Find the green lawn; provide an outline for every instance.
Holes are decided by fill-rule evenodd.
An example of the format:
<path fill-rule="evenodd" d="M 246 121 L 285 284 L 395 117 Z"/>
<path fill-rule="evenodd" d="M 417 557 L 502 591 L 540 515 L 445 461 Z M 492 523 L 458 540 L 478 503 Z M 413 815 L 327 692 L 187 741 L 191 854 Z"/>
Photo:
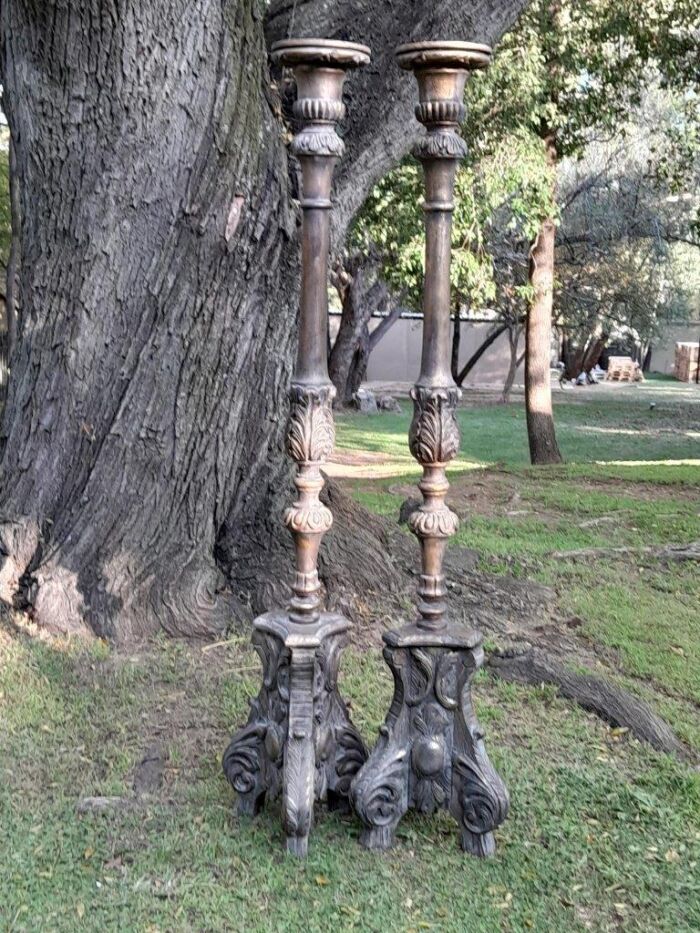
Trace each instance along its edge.
<path fill-rule="evenodd" d="M 694 459 L 700 463 L 700 389 L 673 381 L 655 380 L 641 385 L 601 385 L 585 389 L 571 389 L 555 394 L 555 409 L 558 441 L 566 460 L 575 463 L 594 461 L 670 461 Z M 462 408 L 458 416 L 462 440 L 457 468 L 500 463 L 519 466 L 530 462 L 522 407 L 518 404 L 503 405 L 492 404 Z M 410 417 L 410 402 L 405 400 L 402 414 L 385 413 L 375 416 L 344 415 L 339 418 L 338 450 L 356 449 L 384 453 L 409 467 L 413 462 L 405 444 Z M 469 404 L 470 392 L 464 389 L 464 401 Z"/>
<path fill-rule="evenodd" d="M 252 652 L 238 642 L 208 651 L 165 642 L 144 653 L 120 656 L 104 648 L 41 642 L 0 630 L 2 703 L 0 809 L 2 816 L 0 927 L 15 930 L 450 930 L 586 930 L 691 931 L 700 923 L 698 779 L 687 767 L 650 751 L 544 691 L 533 691 L 479 679 L 479 708 L 494 758 L 511 788 L 512 814 L 498 834 L 499 856 L 488 864 L 464 857 L 457 847 L 455 828 L 447 818 L 407 819 L 400 827 L 398 848 L 386 856 L 371 855 L 359 848 L 357 821 L 320 814 L 307 863 L 286 857 L 274 807 L 252 823 L 232 816 L 233 795 L 221 775 L 219 759 L 230 729 L 245 717 L 246 699 L 257 687 Z M 342 686 L 368 739 L 375 734 L 389 698 L 389 678 L 375 656 L 349 651 Z M 134 764 L 154 742 L 161 741 L 167 758 L 163 789 L 151 797 L 135 801 L 130 788 Z M 76 800 L 89 795 L 118 795 L 126 804 L 107 814 L 76 815 Z"/>
<path fill-rule="evenodd" d="M 556 696 L 554 690 L 516 687 L 480 674 L 476 689 L 478 713 L 487 730 L 489 751 L 511 790 L 512 814 L 497 834 L 498 856 L 486 864 L 463 856 L 449 818 L 408 818 L 401 824 L 397 848 L 385 856 L 366 853 L 359 846 L 357 820 L 320 813 L 306 863 L 285 856 L 275 806 L 254 821 L 238 821 L 219 760 L 231 730 L 242 723 L 257 683 L 257 661 L 244 636 L 206 648 L 161 640 L 133 651 L 38 638 L 26 622 L 19 632 L 0 620 L 0 930 L 46 930 L 465 931 L 625 931 L 681 933 L 700 930 L 700 774 L 691 764 L 663 756 Z M 589 394 L 558 396 L 557 425 L 568 466 L 533 470 L 527 463 L 522 410 L 518 405 L 466 407 L 459 414 L 464 435 L 461 468 L 452 472 L 451 500 L 463 519 L 459 542 L 478 550 L 482 567 L 545 582 L 556 590 L 562 617 L 579 616 L 581 640 L 599 650 L 611 676 L 649 701 L 695 751 L 700 751 L 700 588 L 697 562 L 669 564 L 645 553 L 580 561 L 557 559 L 551 552 L 603 546 L 658 547 L 700 540 L 700 395 L 663 381 L 590 399 Z M 382 479 L 352 477 L 341 481 L 368 507 L 393 516 L 417 478 L 404 449 L 408 415 L 340 418 L 340 455 L 371 453 L 392 467 Z M 391 694 L 390 678 L 377 650 L 346 651 L 341 686 L 368 741 L 375 736 Z M 155 744 L 165 761 L 162 787 L 138 799 L 132 789 L 135 766 Z M 77 815 L 78 800 L 97 795 L 120 798 L 108 813 Z"/>

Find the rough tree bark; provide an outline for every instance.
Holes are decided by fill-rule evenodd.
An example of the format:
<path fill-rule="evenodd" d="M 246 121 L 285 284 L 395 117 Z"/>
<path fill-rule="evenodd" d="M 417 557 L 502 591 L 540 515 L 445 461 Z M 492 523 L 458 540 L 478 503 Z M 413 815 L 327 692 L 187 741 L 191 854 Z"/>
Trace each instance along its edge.
<path fill-rule="evenodd" d="M 528 309 L 526 324 L 525 388 L 527 429 L 532 464 L 550 464 L 563 462 L 557 443 L 553 416 L 550 367 L 556 226 L 553 218 L 548 218 L 541 224 L 538 234 L 531 247 L 529 265 L 529 283 L 533 291 L 533 296 Z M 553 179 L 556 162 L 555 142 L 552 134 L 546 132 L 543 138 Z"/>
<path fill-rule="evenodd" d="M 371 42 L 375 64 L 349 85 L 348 153 L 338 174 L 334 235 L 337 246 L 372 184 L 408 150 L 414 134 L 412 85 L 393 63 L 393 46 L 414 36 L 461 35 L 492 43 L 511 24 L 525 0 L 385 4 L 278 0 L 268 8 L 261 0 L 69 0 L 5 0 L 0 9 L 0 65 L 10 127 L 15 141 L 22 214 L 20 286 L 22 313 L 0 443 L 0 598 L 26 600 L 39 624 L 63 631 L 91 631 L 123 640 L 156 632 L 208 635 L 223 629 L 256 602 L 250 593 L 273 593 L 278 580 L 272 545 L 280 538 L 280 500 L 290 498 L 282 440 L 294 344 L 298 262 L 295 174 L 288 165 L 279 97 L 270 82 L 266 44 L 290 31 Z"/>
<path fill-rule="evenodd" d="M 21 239 L 21 213 L 19 187 L 17 175 L 16 148 L 14 140 L 10 136 L 8 165 L 9 173 L 9 184 L 11 227 L 11 239 L 6 271 L 6 296 L 7 346 L 8 360 L 17 341 L 19 296 L 18 293 L 18 274 L 20 258 L 19 254 Z"/>

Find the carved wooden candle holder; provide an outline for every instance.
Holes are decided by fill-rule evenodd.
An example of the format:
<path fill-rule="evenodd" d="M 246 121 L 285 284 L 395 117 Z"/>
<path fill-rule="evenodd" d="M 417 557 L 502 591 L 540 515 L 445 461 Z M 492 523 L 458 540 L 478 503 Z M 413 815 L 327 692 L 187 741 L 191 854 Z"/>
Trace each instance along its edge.
<path fill-rule="evenodd" d="M 426 813 L 447 808 L 460 824 L 462 848 L 482 857 L 495 852 L 493 830 L 507 817 L 508 791 L 488 759 L 471 700 L 471 681 L 483 661 L 482 636 L 448 619 L 443 559 L 447 543 L 458 527 L 458 518 L 444 502 L 449 488 L 444 467 L 459 451 L 459 433 L 455 412 L 461 393 L 455 385 L 450 372 L 450 262 L 454 182 L 458 165 L 467 149 L 457 130 L 464 117 L 463 95 L 468 71 L 488 66 L 491 52 L 487 46 L 461 42 L 421 42 L 397 48 L 398 65 L 415 73 L 420 93 L 415 115 L 428 131 L 412 150 L 425 172 L 426 261 L 423 304 L 424 316 L 421 373 L 412 392 L 414 415 L 409 434 L 409 448 L 424 470 L 419 486 L 424 501 L 410 516 L 409 525 L 420 541 L 422 556 L 417 622 L 386 633 L 384 655 L 395 679 L 395 695 L 376 746 L 352 783 L 352 801 L 365 826 L 361 840 L 368 849 L 386 849 L 393 843 L 396 826 L 409 808 Z"/>
<path fill-rule="evenodd" d="M 290 38 L 273 45 L 273 61 L 294 68 L 298 94 L 293 113 L 303 126 L 290 147 L 301 165 L 303 222 L 302 243 L 302 274 L 298 356 L 290 394 L 291 409 L 287 443 L 288 453 L 297 464 L 297 498 L 283 519 L 295 539 L 296 567 L 289 610 L 269 612 L 254 621 L 253 644 L 263 664 L 263 682 L 257 698 L 252 701 L 248 725 L 234 736 L 223 757 L 224 773 L 238 793 L 240 813 L 256 814 L 268 798 L 282 797 L 282 820 L 290 853 L 306 855 L 315 801 L 327 801 L 330 807 L 347 806 L 350 782 L 368 755 L 337 689 L 338 666 L 350 624 L 342 615 L 322 611 L 317 563 L 321 540 L 332 524 L 332 513 L 318 498 L 324 483 L 319 469 L 332 452 L 335 439 L 332 405 L 335 390 L 329 378 L 327 364 L 329 217 L 333 170 L 345 147 L 334 126 L 343 116 L 342 88 L 348 69 L 369 63 L 369 48 L 347 42 Z"/>

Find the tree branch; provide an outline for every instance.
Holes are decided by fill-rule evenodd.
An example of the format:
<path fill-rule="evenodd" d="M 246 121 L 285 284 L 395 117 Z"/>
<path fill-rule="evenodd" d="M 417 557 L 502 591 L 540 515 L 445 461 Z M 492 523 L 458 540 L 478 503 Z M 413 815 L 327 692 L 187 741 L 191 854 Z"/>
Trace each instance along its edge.
<path fill-rule="evenodd" d="M 498 337 L 508 329 L 509 324 L 501 324 L 491 332 L 478 349 L 474 352 L 460 372 L 455 380 L 458 386 L 461 386 L 464 380 L 468 374 L 488 348 L 498 339 Z"/>
<path fill-rule="evenodd" d="M 381 322 L 370 335 L 369 346 L 370 352 L 373 351 L 396 321 L 406 309 L 400 303 L 396 303 L 389 314 L 383 317 Z"/>
<path fill-rule="evenodd" d="M 395 47 L 402 42 L 444 37 L 450 35 L 468 37 L 472 41 L 493 44 L 510 27 L 526 4 L 526 0 L 436 0 L 432 3 L 416 3 L 412 0 L 395 0 L 391 3 L 378 3 L 374 0 L 346 0 L 330 3 L 325 0 L 303 0 L 293 4 L 286 0 L 273 0 L 267 16 L 266 35 L 269 44 L 288 35 L 291 29 L 299 36 L 321 35 L 328 38 L 364 42 L 372 47 L 372 63 L 352 76 L 346 86 L 347 117 L 343 123 L 347 152 L 338 169 L 335 186 L 337 207 L 333 214 L 333 240 L 336 251 L 340 248 L 349 225 L 375 183 L 406 155 L 420 130 L 414 116 L 416 93 L 414 82 L 395 64 Z"/>

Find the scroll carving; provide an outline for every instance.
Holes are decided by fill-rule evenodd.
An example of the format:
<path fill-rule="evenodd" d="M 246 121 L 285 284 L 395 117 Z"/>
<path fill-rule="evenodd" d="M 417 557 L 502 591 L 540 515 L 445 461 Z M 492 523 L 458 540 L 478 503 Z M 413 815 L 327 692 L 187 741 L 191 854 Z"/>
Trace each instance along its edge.
<path fill-rule="evenodd" d="M 331 635 L 316 649 L 289 649 L 281 637 L 257 630 L 254 635 L 254 645 L 263 662 L 263 681 L 259 694 L 252 702 L 248 723 L 233 738 L 223 756 L 224 774 L 237 792 L 240 812 L 252 815 L 258 812 L 264 801 L 283 795 L 283 821 L 292 851 L 303 855 L 311 826 L 314 800 L 337 800 L 348 796 L 350 783 L 367 758 L 365 745 L 349 718 L 348 711 L 337 689 L 338 671 L 345 635 Z"/>
<path fill-rule="evenodd" d="M 367 847 L 384 849 L 392 845 L 395 829 L 406 810 L 411 808 L 423 813 L 431 813 L 438 809 L 449 809 L 461 825 L 463 847 L 474 854 L 486 856 L 494 852 L 493 830 L 505 820 L 508 810 L 508 796 L 503 782 L 489 761 L 483 742 L 483 734 L 475 718 L 471 702 L 471 681 L 482 660 L 481 643 L 469 644 L 421 649 L 390 645 L 384 650 L 395 677 L 394 701 L 376 747 L 352 783 L 351 794 L 355 808 L 364 825 L 363 842 Z"/>

